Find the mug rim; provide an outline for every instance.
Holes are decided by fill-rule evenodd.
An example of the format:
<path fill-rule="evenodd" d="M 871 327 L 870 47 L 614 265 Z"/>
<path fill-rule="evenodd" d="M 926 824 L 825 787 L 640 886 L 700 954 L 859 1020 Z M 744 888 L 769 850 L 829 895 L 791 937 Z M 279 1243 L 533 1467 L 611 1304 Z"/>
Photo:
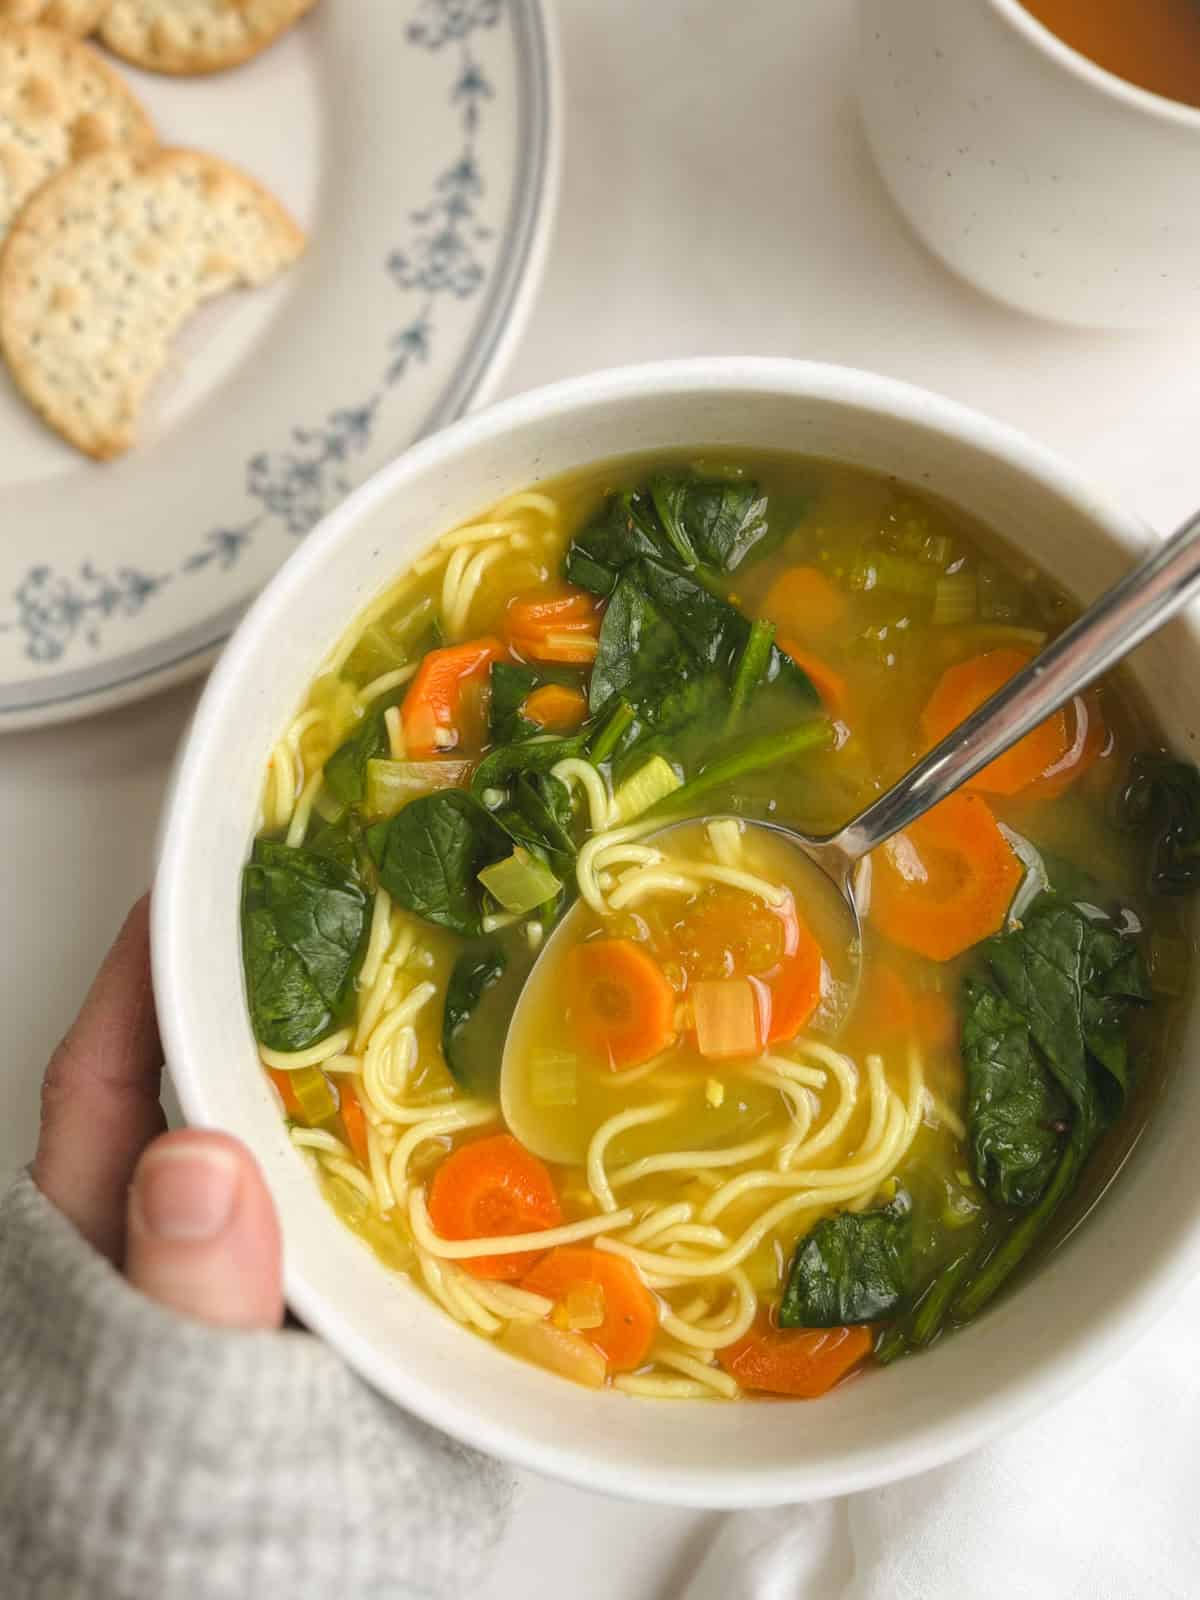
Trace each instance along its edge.
<path fill-rule="evenodd" d="M 1161 121 L 1169 121 L 1200 132 L 1200 109 L 1132 83 L 1097 63 L 1063 40 L 1048 26 L 1026 9 L 1020 0 L 985 0 L 993 11 L 1015 31 L 1021 34 L 1040 53 L 1084 84 L 1129 107 Z"/>

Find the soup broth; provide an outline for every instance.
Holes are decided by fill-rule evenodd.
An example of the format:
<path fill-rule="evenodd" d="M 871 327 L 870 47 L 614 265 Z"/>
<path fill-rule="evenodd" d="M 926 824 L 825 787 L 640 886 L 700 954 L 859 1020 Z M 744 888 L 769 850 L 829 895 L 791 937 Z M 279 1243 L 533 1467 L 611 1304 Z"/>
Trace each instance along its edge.
<path fill-rule="evenodd" d="M 1137 86 L 1188 105 L 1200 108 L 1200 7 L 1192 0 L 1079 0 L 1022 0 L 1023 7 L 1067 44 L 1103 68 Z"/>
<path fill-rule="evenodd" d="M 873 857 L 859 888 L 861 939 L 828 888 L 768 822 L 819 834 L 848 821 L 1078 614 L 1069 596 L 964 514 L 892 480 L 822 461 L 742 452 L 611 462 L 513 496 L 435 544 L 348 631 L 269 758 L 259 834 L 243 885 L 243 947 L 251 1022 L 295 1141 L 346 1224 L 465 1326 L 574 1381 L 653 1398 L 817 1397 L 854 1370 L 921 1348 L 977 1313 L 1092 1203 L 1135 1139 L 1166 1050 L 1173 1000 L 1190 980 L 1191 944 L 1179 891 L 1192 887 L 1187 828 L 1200 826 L 1200 778 L 1165 755 L 1163 737 L 1124 675 L 1106 678 Z"/>

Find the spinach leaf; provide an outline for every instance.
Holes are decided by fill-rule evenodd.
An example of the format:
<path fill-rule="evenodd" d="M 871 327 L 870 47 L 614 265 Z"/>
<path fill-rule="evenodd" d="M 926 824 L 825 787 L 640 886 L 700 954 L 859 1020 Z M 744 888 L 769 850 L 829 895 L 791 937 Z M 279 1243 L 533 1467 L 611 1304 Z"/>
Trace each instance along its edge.
<path fill-rule="evenodd" d="M 252 1022 L 257 1039 L 269 1048 L 295 1052 L 321 1039 L 339 1024 L 352 993 L 353 977 L 363 952 L 368 922 L 368 897 L 354 873 L 329 856 L 260 839 L 243 874 L 242 925 L 243 960 Z"/>
<path fill-rule="evenodd" d="M 1127 1092 L 1129 1075 L 1125 1023 L 1128 1004 L 1149 1002 L 1149 982 L 1137 947 L 1111 928 L 1092 922 L 1075 907 L 1046 896 L 1027 915 L 1022 928 L 989 940 L 982 948 L 996 984 L 1027 1022 L 1033 1041 L 1079 1115 L 1093 1115 L 1097 1088 L 1089 1074 L 1089 1057 L 1103 1068 L 1105 1077 L 1100 1087 L 1111 1110 L 1119 1108 Z"/>
<path fill-rule="evenodd" d="M 448 984 L 443 1014 L 442 1047 L 446 1065 L 457 1084 L 469 1094 L 492 1098 L 498 1094 L 499 1078 L 509 1020 L 535 958 L 522 929 L 514 927 L 465 946 L 457 959 Z"/>
<path fill-rule="evenodd" d="M 974 1170 L 981 1187 L 998 1203 L 1025 1207 L 1035 1203 L 1047 1185 L 1058 1161 L 1070 1110 L 1064 1096 L 1040 1062 L 1026 1017 L 990 984 L 967 979 L 964 989 L 963 1058 L 968 1084 L 968 1122 Z"/>
<path fill-rule="evenodd" d="M 500 1061 L 496 1058 L 494 1074 L 490 1069 L 481 1073 L 478 1052 L 471 1049 L 473 1029 L 468 1028 L 485 993 L 498 983 L 505 973 L 508 959 L 497 941 L 491 941 L 481 947 L 471 946 L 461 952 L 452 971 L 445 997 L 442 1032 L 442 1048 L 447 1067 L 457 1084 L 469 1093 L 479 1092 L 482 1078 L 487 1088 L 494 1090 L 498 1082 Z"/>
<path fill-rule="evenodd" d="M 617 584 L 602 621 L 597 655 L 589 683 L 589 708 L 596 714 L 614 698 L 624 698 L 642 715 L 656 706 L 675 685 L 688 682 L 693 675 L 691 657 L 673 625 L 667 620 L 632 573 L 624 573 Z"/>
<path fill-rule="evenodd" d="M 493 745 L 509 744 L 535 735 L 540 731 L 539 726 L 522 716 L 521 708 L 526 698 L 538 683 L 538 674 L 528 667 L 497 661 L 492 663 L 490 675 L 489 721 L 490 741 Z"/>
<path fill-rule="evenodd" d="M 514 791 L 515 806 L 543 843 L 552 866 L 565 864 L 567 877 L 572 872 L 576 852 L 575 841 L 571 832 L 573 813 L 570 793 L 565 784 L 550 773 L 536 774 L 523 773 L 517 780 Z"/>
<path fill-rule="evenodd" d="M 600 594 L 610 593 L 620 570 L 639 555 L 659 556 L 670 552 L 651 499 L 639 491 L 627 491 L 610 497 L 598 515 L 572 542 L 567 554 L 565 573 L 571 581 Z"/>
<path fill-rule="evenodd" d="M 653 502 L 664 531 L 685 566 L 700 565 L 712 571 L 727 574 L 734 572 L 768 535 L 767 502 L 755 482 L 743 480 L 711 481 L 690 473 L 659 474 L 650 485 Z"/>
<path fill-rule="evenodd" d="M 1182 894 L 1192 892 L 1200 885 L 1200 774 L 1195 766 L 1161 754 L 1141 754 L 1133 758 L 1128 782 L 1119 799 L 1118 817 L 1127 828 L 1156 830 L 1150 849 L 1149 874 L 1152 888 L 1163 894 Z"/>
<path fill-rule="evenodd" d="M 477 767 L 471 781 L 471 792 L 477 796 L 489 789 L 506 789 L 520 773 L 544 773 L 563 759 L 581 754 L 585 743 L 581 735 L 563 736 L 544 735 L 492 750 Z"/>
<path fill-rule="evenodd" d="M 878 1321 L 894 1312 L 909 1289 L 911 1248 L 911 1208 L 906 1196 L 900 1196 L 884 1209 L 860 1213 L 845 1212 L 821 1221 L 797 1248 L 779 1312 L 779 1324 L 784 1327 L 830 1327 Z"/>
<path fill-rule="evenodd" d="M 368 713 L 358 726 L 326 761 L 323 778 L 326 789 L 345 806 L 361 805 L 365 796 L 365 778 L 367 761 L 390 755 L 390 744 L 384 717 L 386 707 L 380 707 Z"/>
<path fill-rule="evenodd" d="M 447 789 L 411 801 L 393 818 L 368 830 L 366 838 L 383 886 L 399 904 L 428 921 L 468 936 L 480 933 L 482 891 L 476 875 L 485 866 L 507 854 L 512 846 L 509 837 L 480 803 L 464 791 Z"/>

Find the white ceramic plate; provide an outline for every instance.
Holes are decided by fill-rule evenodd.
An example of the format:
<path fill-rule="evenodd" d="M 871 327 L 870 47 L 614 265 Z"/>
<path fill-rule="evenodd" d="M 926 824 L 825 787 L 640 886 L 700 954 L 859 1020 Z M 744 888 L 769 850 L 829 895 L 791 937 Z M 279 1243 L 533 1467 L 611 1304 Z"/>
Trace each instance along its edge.
<path fill-rule="evenodd" d="M 210 78 L 167 80 L 130 72 L 166 142 L 207 148 L 239 163 L 278 193 L 310 231 L 309 251 L 298 267 L 264 291 L 229 295 L 205 308 L 186 331 L 145 415 L 139 445 L 116 464 L 88 462 L 39 424 L 0 370 L 0 729 L 63 720 L 144 695 L 205 667 L 250 599 L 305 534 L 356 485 L 418 437 L 460 414 L 494 381 L 530 300 L 544 253 L 556 178 L 557 132 L 553 42 L 538 0 L 328 0 L 277 46 L 240 70 Z"/>

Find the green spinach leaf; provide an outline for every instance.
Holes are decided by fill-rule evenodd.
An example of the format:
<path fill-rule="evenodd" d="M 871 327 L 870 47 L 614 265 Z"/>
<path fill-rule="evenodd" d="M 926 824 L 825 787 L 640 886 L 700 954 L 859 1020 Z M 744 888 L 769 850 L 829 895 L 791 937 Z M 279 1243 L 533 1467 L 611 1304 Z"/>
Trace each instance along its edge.
<path fill-rule="evenodd" d="M 709 480 L 687 472 L 659 474 L 651 483 L 651 496 L 660 521 L 670 543 L 686 567 L 699 565 L 715 573 L 731 574 L 769 537 L 766 497 L 761 495 L 757 483 L 745 480 Z"/>
<path fill-rule="evenodd" d="M 477 796 L 490 789 L 506 789 L 522 773 L 534 774 L 547 772 L 561 760 L 582 754 L 584 747 L 583 735 L 560 736 L 542 735 L 492 750 L 477 767 L 471 782 L 472 793 Z"/>
<path fill-rule="evenodd" d="M 497 661 L 492 663 L 490 675 L 489 722 L 490 742 L 494 745 L 510 744 L 536 735 L 541 731 L 538 725 L 523 716 L 521 709 L 526 698 L 538 683 L 538 674 L 528 667 Z"/>
<path fill-rule="evenodd" d="M 512 846 L 508 835 L 477 800 L 462 790 L 446 789 L 411 801 L 393 818 L 368 830 L 367 840 L 383 886 L 399 904 L 428 921 L 468 936 L 480 933 L 482 891 L 476 876 L 483 867 L 507 854 Z"/>
<path fill-rule="evenodd" d="M 1119 799 L 1118 816 L 1127 828 L 1155 830 L 1150 849 L 1149 871 L 1151 886 L 1160 893 L 1175 895 L 1193 892 L 1200 884 L 1200 774 L 1195 766 L 1161 754 L 1141 754 L 1133 758 L 1128 782 Z"/>
<path fill-rule="evenodd" d="M 974 1170 L 981 1187 L 998 1203 L 1025 1207 L 1035 1203 L 1055 1171 L 1070 1113 L 1066 1098 L 1038 1059 L 1027 1018 L 990 984 L 970 979 L 965 982 L 962 1051 L 968 1086 L 968 1123 Z"/>
<path fill-rule="evenodd" d="M 242 926 L 243 960 L 252 1022 L 257 1039 L 272 1050 L 296 1051 L 316 1042 L 339 1025 L 352 994 L 353 977 L 362 955 L 368 922 L 369 899 L 356 874 L 331 857 L 259 839 L 243 875 Z"/>
<path fill-rule="evenodd" d="M 1047 896 L 1028 913 L 1022 928 L 989 940 L 982 948 L 996 984 L 1028 1023 L 1033 1040 L 1076 1111 L 1085 1116 L 1094 1114 L 1097 1087 L 1089 1075 L 1089 1058 L 1104 1069 L 1105 1078 L 1099 1087 L 1109 1108 L 1118 1110 L 1128 1089 L 1129 1071 L 1125 1027 L 1128 1004 L 1150 1001 L 1149 981 L 1137 946 L 1106 925 L 1093 922 L 1074 906 Z"/>
<path fill-rule="evenodd" d="M 830 1327 L 877 1321 L 892 1314 L 908 1291 L 911 1259 L 911 1206 L 903 1194 L 884 1209 L 860 1213 L 847 1212 L 822 1220 L 798 1246 L 779 1312 L 779 1324 L 784 1327 Z"/>
<path fill-rule="evenodd" d="M 390 744 L 384 717 L 386 707 L 379 707 L 367 713 L 358 726 L 326 761 L 323 778 L 326 789 L 343 805 L 352 806 L 361 805 L 365 796 L 366 769 L 367 761 L 390 755 Z"/>
<path fill-rule="evenodd" d="M 494 1099 L 498 1093 L 500 1071 L 509 1020 L 535 958 L 522 929 L 514 927 L 468 945 L 459 953 L 449 981 L 443 1013 L 442 1048 L 447 1067 L 457 1084 L 468 1093 Z"/>

